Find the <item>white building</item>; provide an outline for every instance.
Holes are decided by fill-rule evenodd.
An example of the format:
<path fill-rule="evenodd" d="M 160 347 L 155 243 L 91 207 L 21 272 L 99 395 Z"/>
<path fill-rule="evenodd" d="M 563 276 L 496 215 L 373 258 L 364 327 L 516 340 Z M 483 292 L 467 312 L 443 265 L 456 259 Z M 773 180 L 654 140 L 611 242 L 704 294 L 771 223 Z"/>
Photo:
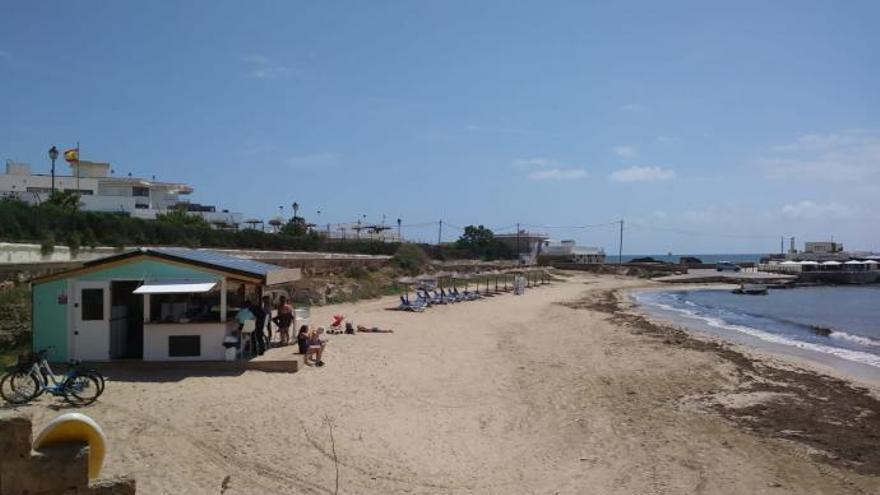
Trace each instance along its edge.
<path fill-rule="evenodd" d="M 541 251 L 541 256 L 553 259 L 562 260 L 572 263 L 583 264 L 603 264 L 605 261 L 605 254 L 603 249 L 595 247 L 577 246 L 574 240 L 563 240 L 558 243 L 554 243 L 550 241 L 546 241 Z"/>
<path fill-rule="evenodd" d="M 809 241 L 805 243 L 804 253 L 813 254 L 831 254 L 843 252 L 844 248 L 842 243 L 830 241 Z"/>
<path fill-rule="evenodd" d="M 54 180 L 56 190 L 80 194 L 80 208 L 85 211 L 119 213 L 143 219 L 155 219 L 157 215 L 181 207 L 191 214 L 200 216 L 216 227 L 236 227 L 241 223 L 242 214 L 225 211 L 217 212 L 215 207 L 191 203 L 179 197 L 193 193 L 193 187 L 182 183 L 172 183 L 134 177 L 112 177 L 110 163 L 82 161 L 71 165 L 73 176 L 56 175 Z M 0 196 L 13 197 L 35 204 L 47 200 L 52 190 L 52 176 L 45 174 L 33 174 L 28 164 L 7 161 L 5 173 L 0 175 Z"/>

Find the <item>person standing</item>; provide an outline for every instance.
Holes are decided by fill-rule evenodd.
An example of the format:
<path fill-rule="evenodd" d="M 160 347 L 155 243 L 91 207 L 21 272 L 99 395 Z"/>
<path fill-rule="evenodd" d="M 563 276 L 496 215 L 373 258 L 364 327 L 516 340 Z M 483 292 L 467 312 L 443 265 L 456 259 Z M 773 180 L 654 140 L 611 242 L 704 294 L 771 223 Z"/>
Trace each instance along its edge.
<path fill-rule="evenodd" d="M 262 304 L 259 303 L 251 305 L 251 310 L 254 316 L 255 322 L 255 328 L 253 332 L 252 339 L 254 350 L 257 355 L 263 355 L 266 349 L 265 335 L 263 329 L 267 320 L 267 314 Z"/>
<path fill-rule="evenodd" d="M 272 312 L 273 308 L 272 305 L 271 298 L 268 294 L 263 296 L 262 301 L 262 306 L 266 316 L 266 330 L 265 337 L 266 349 L 271 348 L 272 334 Z"/>
<path fill-rule="evenodd" d="M 287 299 L 284 295 L 279 298 L 279 303 L 278 314 L 275 321 L 278 327 L 280 344 L 284 346 L 289 345 L 290 341 L 290 329 L 294 322 L 294 314 L 293 307 L 287 303 Z"/>

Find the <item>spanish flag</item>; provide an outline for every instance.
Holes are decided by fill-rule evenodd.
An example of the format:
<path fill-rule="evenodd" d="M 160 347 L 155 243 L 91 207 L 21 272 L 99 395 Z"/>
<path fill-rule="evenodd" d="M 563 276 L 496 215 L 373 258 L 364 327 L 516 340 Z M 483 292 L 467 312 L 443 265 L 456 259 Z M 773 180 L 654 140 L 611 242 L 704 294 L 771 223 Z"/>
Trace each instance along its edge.
<path fill-rule="evenodd" d="M 73 149 L 69 149 L 64 152 L 64 158 L 67 162 L 71 163 L 79 161 L 79 151 L 78 147 Z"/>

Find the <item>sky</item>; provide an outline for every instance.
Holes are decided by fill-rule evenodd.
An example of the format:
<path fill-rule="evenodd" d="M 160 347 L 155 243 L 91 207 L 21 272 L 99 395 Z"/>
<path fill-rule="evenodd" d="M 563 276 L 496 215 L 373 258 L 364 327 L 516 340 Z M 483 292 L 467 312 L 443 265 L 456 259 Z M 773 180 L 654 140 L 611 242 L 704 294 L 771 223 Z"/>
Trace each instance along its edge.
<path fill-rule="evenodd" d="M 444 220 L 443 240 L 454 240 L 468 224 L 481 224 L 502 232 L 522 228 L 618 252 L 618 219 L 624 219 L 624 253 L 778 253 L 781 239 L 842 241 L 847 248 L 880 251 L 880 29 L 880 1 L 740 1 L 408 1 L 62 1 L 16 2 L 0 0 L 0 158 L 31 163 L 36 171 L 48 172 L 48 147 L 69 148 L 80 142 L 82 160 L 109 161 L 116 172 L 189 183 L 196 189 L 190 199 L 264 219 L 291 214 L 291 203 L 299 202 L 301 215 L 318 224 L 356 221 L 402 223 L 405 238 L 436 241 L 439 220 Z"/>

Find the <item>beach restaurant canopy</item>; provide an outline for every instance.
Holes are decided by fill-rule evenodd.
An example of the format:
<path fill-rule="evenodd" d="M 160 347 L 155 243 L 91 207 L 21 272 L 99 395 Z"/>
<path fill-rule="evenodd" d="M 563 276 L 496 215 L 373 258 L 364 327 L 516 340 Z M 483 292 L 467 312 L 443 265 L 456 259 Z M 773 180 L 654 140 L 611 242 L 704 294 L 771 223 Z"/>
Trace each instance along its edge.
<path fill-rule="evenodd" d="M 262 293 L 299 279 L 301 270 L 281 267 L 208 250 L 154 247 L 142 248 L 87 262 L 80 268 L 33 279 L 33 349 L 51 348 L 50 359 L 54 361 L 73 359 L 100 361 L 119 359 L 140 359 L 154 361 L 200 360 L 223 360 L 225 354 L 224 339 L 237 333 L 238 325 L 234 317 L 247 301 L 256 302 Z"/>

